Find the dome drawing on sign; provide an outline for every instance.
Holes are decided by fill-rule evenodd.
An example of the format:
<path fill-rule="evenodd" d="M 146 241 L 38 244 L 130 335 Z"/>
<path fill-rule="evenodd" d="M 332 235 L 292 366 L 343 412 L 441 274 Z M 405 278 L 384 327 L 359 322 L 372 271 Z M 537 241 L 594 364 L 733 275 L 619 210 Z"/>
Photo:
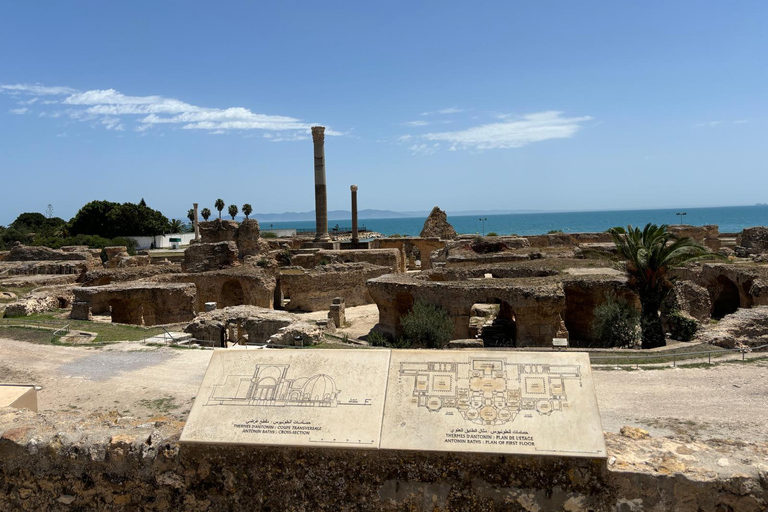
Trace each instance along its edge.
<path fill-rule="evenodd" d="M 322 374 L 289 378 L 290 365 L 256 365 L 252 375 L 227 375 L 223 384 L 215 384 L 206 405 L 235 405 L 291 407 L 337 407 L 339 393 L 334 380 L 330 375 Z"/>

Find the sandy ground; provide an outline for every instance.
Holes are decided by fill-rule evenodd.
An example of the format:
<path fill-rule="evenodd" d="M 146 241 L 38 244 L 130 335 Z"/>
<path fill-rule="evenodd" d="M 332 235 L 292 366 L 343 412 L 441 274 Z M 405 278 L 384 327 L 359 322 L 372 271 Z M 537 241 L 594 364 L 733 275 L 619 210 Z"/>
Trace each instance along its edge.
<path fill-rule="evenodd" d="M 43 386 L 37 397 L 40 410 L 104 413 L 115 411 L 126 417 L 149 418 L 161 413 L 185 419 L 197 392 L 212 351 L 145 346 L 140 343 L 121 343 L 99 348 L 68 347 L 36 344 L 0 338 L 0 382 L 32 383 Z M 697 439 L 717 438 L 748 442 L 768 442 L 768 359 L 745 364 L 728 363 L 708 368 L 642 370 L 632 371 L 595 369 L 593 373 L 604 430 L 614 432 L 626 425 L 643 427 L 655 435 L 682 435 Z M 353 337 L 366 335 L 378 318 L 375 305 L 347 309 L 348 326 L 339 331 Z"/>

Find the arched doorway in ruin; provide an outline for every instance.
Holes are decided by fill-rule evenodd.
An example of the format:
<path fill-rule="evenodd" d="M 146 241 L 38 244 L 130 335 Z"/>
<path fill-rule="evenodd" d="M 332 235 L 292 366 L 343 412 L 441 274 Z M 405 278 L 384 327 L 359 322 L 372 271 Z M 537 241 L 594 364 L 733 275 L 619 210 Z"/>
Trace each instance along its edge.
<path fill-rule="evenodd" d="M 716 286 L 712 298 L 712 317 L 718 319 L 722 318 L 726 315 L 734 313 L 740 306 L 740 296 L 738 286 L 726 277 L 721 275 L 716 278 Z"/>
<path fill-rule="evenodd" d="M 282 290 L 280 279 L 277 279 L 276 284 L 273 295 L 273 309 L 278 310 L 284 310 L 284 303 L 285 297 Z"/>
<path fill-rule="evenodd" d="M 240 305 L 244 305 L 244 292 L 241 283 L 237 280 L 232 279 L 225 282 L 222 286 L 219 302 L 222 307 L 227 307 Z"/>
<path fill-rule="evenodd" d="M 474 304 L 470 311 L 469 328 L 470 336 L 474 337 L 483 341 L 485 347 L 515 347 L 517 334 L 515 313 L 508 303 L 500 299 L 494 299 L 493 302 L 479 303 Z"/>

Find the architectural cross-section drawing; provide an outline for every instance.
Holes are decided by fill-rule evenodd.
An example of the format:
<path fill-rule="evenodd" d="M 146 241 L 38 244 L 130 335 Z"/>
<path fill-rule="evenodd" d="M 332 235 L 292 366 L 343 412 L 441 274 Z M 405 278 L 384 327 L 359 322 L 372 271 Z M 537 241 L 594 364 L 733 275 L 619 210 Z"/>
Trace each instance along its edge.
<path fill-rule="evenodd" d="M 333 378 L 326 374 L 317 374 L 307 377 L 290 378 L 290 364 L 259 364 L 252 375 L 227 375 L 223 383 L 214 385 L 211 393 L 205 405 L 231 405 L 297 407 L 337 407 L 339 392 Z"/>
<path fill-rule="evenodd" d="M 400 362 L 399 374 L 413 379 L 413 395 L 417 400 L 417 405 L 434 412 L 449 409 L 456 409 L 463 418 L 477 424 L 486 425 L 501 425 L 513 421 L 521 411 L 534 411 L 540 415 L 550 415 L 569 407 L 565 382 L 572 379 L 577 386 L 581 386 L 581 369 L 579 365 L 527 364 L 512 364 L 501 358 L 472 358 L 465 362 Z"/>

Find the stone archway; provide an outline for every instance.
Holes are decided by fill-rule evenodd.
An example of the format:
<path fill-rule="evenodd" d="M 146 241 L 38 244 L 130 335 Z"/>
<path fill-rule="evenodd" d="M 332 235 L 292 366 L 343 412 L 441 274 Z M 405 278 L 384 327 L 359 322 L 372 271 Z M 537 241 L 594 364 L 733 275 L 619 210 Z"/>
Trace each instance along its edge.
<path fill-rule="evenodd" d="M 244 305 L 244 292 L 241 283 L 237 280 L 232 279 L 223 283 L 221 290 L 219 301 L 222 308 L 231 306 Z"/>
<path fill-rule="evenodd" d="M 482 340 L 485 347 L 516 347 L 517 335 L 516 317 L 512 307 L 506 302 L 500 299 L 495 299 L 491 302 L 474 304 L 471 309 L 469 323 L 470 334 Z"/>
<path fill-rule="evenodd" d="M 735 312 L 740 306 L 741 300 L 738 286 L 725 276 L 721 275 L 716 278 L 716 285 L 712 298 L 712 317 L 718 319 Z"/>

